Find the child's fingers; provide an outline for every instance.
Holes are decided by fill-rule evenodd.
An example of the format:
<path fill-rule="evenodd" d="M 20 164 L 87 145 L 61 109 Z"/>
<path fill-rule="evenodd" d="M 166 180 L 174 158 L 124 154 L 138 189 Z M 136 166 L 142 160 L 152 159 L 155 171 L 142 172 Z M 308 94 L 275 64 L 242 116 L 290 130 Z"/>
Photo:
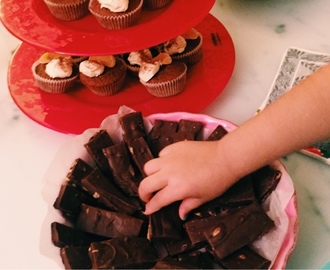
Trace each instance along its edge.
<path fill-rule="evenodd" d="M 163 188 L 167 185 L 167 181 L 166 177 L 163 177 L 159 174 L 153 174 L 143 179 L 139 185 L 139 189 L 138 190 L 140 198 L 144 201 L 147 202 L 153 197 L 155 193 Z"/>
<path fill-rule="evenodd" d="M 166 187 L 160 190 L 152 197 L 150 201 L 146 204 L 144 214 L 149 215 L 174 202 L 179 200 L 179 197 L 177 197 L 177 193 L 170 189 L 169 189 L 167 185 Z"/>
<path fill-rule="evenodd" d="M 148 175 L 148 176 L 153 174 L 159 171 L 160 167 L 159 168 L 159 163 L 160 163 L 158 158 L 155 158 L 150 160 L 144 164 L 144 168 L 143 168 L 146 175 Z"/>

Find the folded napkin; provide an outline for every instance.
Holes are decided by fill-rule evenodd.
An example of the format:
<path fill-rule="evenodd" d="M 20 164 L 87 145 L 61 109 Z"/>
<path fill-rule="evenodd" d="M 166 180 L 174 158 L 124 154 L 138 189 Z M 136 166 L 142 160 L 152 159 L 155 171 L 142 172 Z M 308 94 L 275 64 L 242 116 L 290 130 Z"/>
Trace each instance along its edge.
<path fill-rule="evenodd" d="M 290 47 L 284 55 L 277 73 L 266 98 L 260 107 L 258 112 L 262 110 L 267 106 L 276 100 L 295 85 L 317 70 L 324 65 L 330 62 L 330 54 L 315 52 L 293 47 Z M 319 159 L 330 165 L 330 137 L 329 140 L 318 142 L 307 148 L 301 150 L 302 153 Z"/>

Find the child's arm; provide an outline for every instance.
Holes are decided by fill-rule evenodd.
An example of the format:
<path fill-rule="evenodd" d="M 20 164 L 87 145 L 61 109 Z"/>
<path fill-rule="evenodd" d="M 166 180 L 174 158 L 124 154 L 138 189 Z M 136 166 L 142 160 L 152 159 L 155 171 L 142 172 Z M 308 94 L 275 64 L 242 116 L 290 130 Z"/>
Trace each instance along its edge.
<path fill-rule="evenodd" d="M 145 213 L 150 214 L 158 210 L 162 207 L 175 201 L 182 200 L 179 212 L 181 219 L 191 210 L 203 203 L 220 195 L 240 178 L 284 155 L 309 145 L 313 142 L 325 139 L 330 137 L 330 65 L 327 65 L 309 77 L 291 90 L 277 101 L 270 105 L 263 111 L 233 131 L 229 133 L 219 141 L 213 142 L 181 142 L 170 145 L 162 150 L 159 157 L 148 162 L 145 166 L 145 171 L 148 176 L 140 183 L 139 192 L 142 199 L 147 202 Z"/>

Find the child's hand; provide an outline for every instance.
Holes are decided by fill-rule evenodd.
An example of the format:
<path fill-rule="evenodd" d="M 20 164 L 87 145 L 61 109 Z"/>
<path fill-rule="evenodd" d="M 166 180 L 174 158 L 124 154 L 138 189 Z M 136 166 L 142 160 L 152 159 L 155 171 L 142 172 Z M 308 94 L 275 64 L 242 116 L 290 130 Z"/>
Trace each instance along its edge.
<path fill-rule="evenodd" d="M 220 151 L 218 142 L 196 141 L 183 141 L 168 146 L 159 153 L 159 158 L 154 159 L 146 163 L 144 169 L 148 176 L 140 183 L 139 190 L 139 194 L 142 200 L 146 202 L 145 214 L 151 214 L 159 209 L 176 201 L 182 201 L 179 210 L 179 214 L 182 219 L 193 209 L 206 202 L 220 195 L 232 185 L 236 179 L 234 174 L 230 172 L 228 165 L 224 156 Z"/>

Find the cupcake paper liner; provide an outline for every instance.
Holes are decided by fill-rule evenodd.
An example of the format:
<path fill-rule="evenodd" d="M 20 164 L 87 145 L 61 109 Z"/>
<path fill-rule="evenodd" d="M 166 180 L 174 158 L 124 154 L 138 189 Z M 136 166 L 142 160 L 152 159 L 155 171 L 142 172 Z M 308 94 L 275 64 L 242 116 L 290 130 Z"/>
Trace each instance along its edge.
<path fill-rule="evenodd" d="M 36 73 L 35 69 L 39 63 L 37 60 L 32 66 L 32 72 L 36 82 L 37 86 L 42 90 L 49 93 L 59 94 L 60 93 L 65 93 L 67 92 L 74 87 L 77 81 L 78 77 L 78 72 L 75 76 L 67 78 L 52 79 L 48 79 L 43 77 Z"/>
<path fill-rule="evenodd" d="M 61 20 L 68 21 L 77 20 L 83 17 L 88 14 L 88 8 L 89 0 L 83 0 L 78 2 L 72 3 L 56 3 L 50 0 L 44 0 L 50 11 L 56 18 Z"/>
<path fill-rule="evenodd" d="M 116 94 L 121 91 L 125 82 L 126 76 L 126 74 L 124 74 L 116 81 L 111 83 L 111 84 L 102 85 L 96 86 L 98 85 L 88 86 L 86 85 L 94 94 L 102 96 L 108 96 Z"/>
<path fill-rule="evenodd" d="M 89 6 L 89 10 L 96 18 L 99 23 L 104 27 L 110 30 L 116 30 L 126 28 L 131 26 L 135 24 L 138 19 L 140 18 L 143 2 L 144 1 L 141 1 L 138 7 L 134 10 L 127 12 L 125 12 L 119 13 L 114 16 L 111 15 L 107 16 L 101 14 L 91 8 L 93 1 L 98 1 L 96 0 L 91 0 Z"/>
<path fill-rule="evenodd" d="M 117 78 L 109 77 L 104 76 L 100 75 L 99 77 L 92 78 L 91 77 L 89 81 L 83 78 L 87 76 L 80 77 L 80 79 L 81 83 L 85 85 L 88 89 L 94 93 L 94 94 L 102 96 L 108 96 L 113 95 L 121 91 L 126 80 L 127 68 L 123 60 L 119 58 L 116 58 L 116 61 L 121 61 L 122 65 L 124 69 L 123 73 Z"/>
<path fill-rule="evenodd" d="M 192 65 L 196 63 L 201 60 L 203 53 L 202 48 L 203 40 L 202 35 L 199 35 L 200 39 L 200 42 L 197 47 L 190 51 L 181 53 L 174 56 L 171 56 L 173 60 L 177 61 L 181 61 L 187 64 L 188 65 Z"/>
<path fill-rule="evenodd" d="M 153 83 L 140 81 L 146 88 L 149 93 L 154 96 L 159 97 L 167 97 L 172 96 L 178 94 L 184 90 L 186 84 L 186 80 L 187 66 L 185 70 L 180 76 L 176 78 L 169 81 L 167 81 L 159 83 Z"/>
<path fill-rule="evenodd" d="M 144 0 L 144 6 L 149 9 L 159 9 L 164 7 L 168 5 L 173 1 L 171 0 Z"/>

